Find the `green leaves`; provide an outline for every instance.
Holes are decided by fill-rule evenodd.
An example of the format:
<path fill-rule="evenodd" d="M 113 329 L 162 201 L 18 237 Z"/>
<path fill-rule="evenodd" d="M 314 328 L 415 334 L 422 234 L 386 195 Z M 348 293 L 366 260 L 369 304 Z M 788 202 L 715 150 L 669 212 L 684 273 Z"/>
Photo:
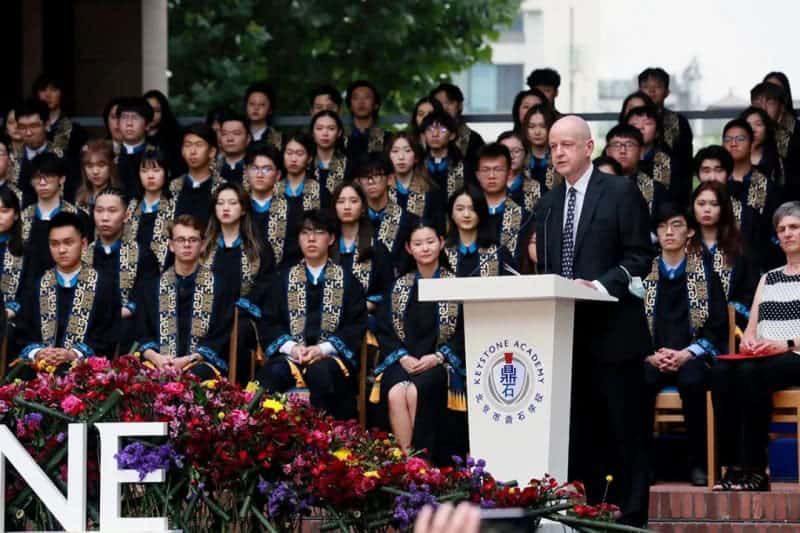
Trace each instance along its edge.
<path fill-rule="evenodd" d="M 349 82 L 359 78 L 371 79 L 383 94 L 385 112 L 407 112 L 416 100 L 442 79 L 479 61 L 491 58 L 487 40 L 498 38 L 498 31 L 510 24 L 519 11 L 521 0 L 463 0 L 444 2 L 417 0 L 390 3 L 373 0 L 184 0 L 170 0 L 169 5 L 169 29 L 170 89 L 180 114 L 203 114 L 213 105 L 224 103 L 239 108 L 245 87 L 254 81 L 267 78 L 278 88 L 278 113 L 306 113 L 308 93 L 315 84 L 330 83 L 343 91 Z"/>

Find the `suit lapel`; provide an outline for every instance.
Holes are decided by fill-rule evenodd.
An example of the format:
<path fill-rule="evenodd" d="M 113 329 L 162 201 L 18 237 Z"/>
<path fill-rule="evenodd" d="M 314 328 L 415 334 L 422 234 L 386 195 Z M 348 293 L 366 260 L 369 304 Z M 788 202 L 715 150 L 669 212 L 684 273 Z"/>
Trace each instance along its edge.
<path fill-rule="evenodd" d="M 551 272 L 561 274 L 561 258 L 564 209 L 566 190 L 565 184 L 561 183 L 551 192 L 554 194 L 553 209 L 552 214 L 550 218 L 548 231 L 551 233 L 548 235 L 549 243 L 549 255 L 548 260 Z"/>
<path fill-rule="evenodd" d="M 590 180 L 582 206 L 576 236 L 574 251 L 574 257 L 577 257 L 587 231 L 590 226 L 603 189 L 602 185 L 603 175 L 595 170 L 591 175 Z"/>

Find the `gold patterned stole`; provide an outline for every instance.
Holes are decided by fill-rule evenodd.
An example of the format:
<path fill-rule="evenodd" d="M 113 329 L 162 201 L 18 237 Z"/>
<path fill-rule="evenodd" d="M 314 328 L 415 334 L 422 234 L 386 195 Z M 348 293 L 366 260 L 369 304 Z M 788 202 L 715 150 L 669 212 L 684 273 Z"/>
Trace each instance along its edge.
<path fill-rule="evenodd" d="M 411 272 L 398 278 L 393 287 L 391 298 L 391 311 L 393 328 L 399 340 L 405 345 L 406 339 L 405 326 L 404 322 L 411 293 L 416 281 L 416 272 Z M 443 345 L 452 338 L 456 330 L 459 308 L 459 304 L 451 301 L 442 301 L 437 303 L 438 319 L 438 329 L 437 346 Z M 440 278 L 452 278 L 456 276 L 444 269 L 440 269 Z"/>
<path fill-rule="evenodd" d="M 516 251 L 522 220 L 522 208 L 515 203 L 511 198 L 507 198 L 505 202 L 505 208 L 502 216 L 500 230 L 500 244 L 506 247 L 506 248 L 512 255 Z"/>
<path fill-rule="evenodd" d="M 168 245 L 169 239 L 168 228 L 168 224 L 174 217 L 176 206 L 176 202 L 174 198 L 167 198 L 162 196 L 159 201 L 159 207 L 154 221 L 153 232 L 151 239 L 150 248 L 157 260 L 160 267 L 163 267 L 169 250 Z M 140 207 L 140 200 L 135 199 L 130 202 L 128 209 L 128 219 L 124 233 L 124 240 L 136 240 L 142 215 Z"/>
<path fill-rule="evenodd" d="M 227 181 L 220 176 L 216 163 L 216 161 L 212 161 L 211 166 L 211 176 L 207 179 L 212 180 L 210 194 L 214 195 L 219 187 Z M 184 187 L 188 173 L 178 178 L 172 180 L 169 184 L 169 190 L 177 204 L 177 199 Z"/>
<path fill-rule="evenodd" d="M 547 168 L 545 176 L 545 186 L 548 191 L 561 184 L 564 180 L 563 176 L 561 176 L 555 169 L 551 162 Z"/>
<path fill-rule="evenodd" d="M 275 127 L 270 126 L 267 134 L 265 139 L 262 139 L 280 151 L 282 148 L 282 133 L 274 128 Z"/>
<path fill-rule="evenodd" d="M 70 349 L 84 343 L 95 299 L 98 277 L 97 271 L 87 265 L 83 265 L 78 275 L 71 307 L 64 336 L 63 348 Z M 58 321 L 57 290 L 56 269 L 48 269 L 41 279 L 39 289 L 40 323 L 42 342 L 49 346 L 55 346 Z"/>
<path fill-rule="evenodd" d="M 532 213 L 542 196 L 542 185 L 536 180 L 532 178 L 527 174 L 523 174 L 522 180 L 523 206 L 526 211 Z"/>
<path fill-rule="evenodd" d="M 674 149 L 680 134 L 678 114 L 673 111 L 664 108 L 662 112 L 663 128 L 663 139 L 665 143 L 670 149 Z"/>
<path fill-rule="evenodd" d="M 178 347 L 178 331 L 177 314 L 178 310 L 177 283 L 177 277 L 174 267 L 170 267 L 162 275 L 159 281 L 159 339 L 160 345 L 159 354 L 175 357 L 185 355 L 177 353 Z M 213 273 L 207 267 L 200 265 L 196 271 L 195 284 L 192 302 L 190 334 L 188 352 L 192 353 L 196 351 L 198 344 L 207 333 L 209 329 L 213 307 L 215 289 Z"/>
<path fill-rule="evenodd" d="M 762 214 L 766 205 L 768 178 L 753 166 L 749 184 L 747 185 L 746 202 L 745 206 L 738 198 L 731 197 L 734 215 L 738 223 L 741 225 L 742 221 L 743 208 L 747 206 Z"/>
<path fill-rule="evenodd" d="M 775 132 L 775 136 L 776 144 L 780 157 L 784 160 L 788 155 L 788 151 L 790 142 L 792 135 L 792 130 L 787 129 L 779 124 Z"/>
<path fill-rule="evenodd" d="M 415 172 L 411 179 L 408 189 L 408 197 L 405 209 L 410 213 L 420 218 L 424 216 L 426 208 L 427 196 L 429 189 L 426 185 L 424 179 Z M 388 188 L 388 194 L 391 202 L 399 205 L 397 187 L 395 182 Z"/>
<path fill-rule="evenodd" d="M 14 256 L 8 248 L 8 241 L 5 245 L 5 250 L 3 258 L 3 269 L 0 278 L 0 283 L 5 303 L 13 301 L 17 294 L 19 288 L 21 277 L 23 262 L 23 256 Z"/>
<path fill-rule="evenodd" d="M 393 250 L 398 236 L 403 212 L 402 208 L 396 202 L 390 201 L 384 209 L 384 215 L 380 222 L 377 234 L 377 240 L 384 245 L 389 252 Z"/>
<path fill-rule="evenodd" d="M 469 144 L 469 140 L 471 135 L 471 130 L 465 122 L 461 122 L 457 129 L 457 136 L 455 142 L 456 147 L 457 147 L 462 155 L 466 157 Z"/>
<path fill-rule="evenodd" d="M 253 287 L 260 268 L 260 258 L 254 262 L 251 262 L 242 243 L 239 247 L 240 253 L 240 267 L 241 283 L 239 295 L 243 297 L 247 296 Z M 218 247 L 214 245 L 204 262 L 207 267 L 214 270 L 214 263 Z"/>
<path fill-rule="evenodd" d="M 347 159 L 345 155 L 334 154 L 328 166 L 328 172 L 324 182 L 324 185 L 328 192 L 332 194 L 335 188 L 339 185 L 344 182 Z M 317 182 L 322 184 L 321 173 L 317 160 L 315 159 L 314 175 Z"/>
<path fill-rule="evenodd" d="M 119 253 L 119 285 L 121 301 L 121 305 L 124 306 L 130 302 L 130 294 L 135 282 L 138 268 L 139 248 L 137 241 L 129 238 L 125 231 L 123 231 Z M 96 245 L 90 245 L 82 252 L 82 262 L 87 265 L 93 267 L 94 263 L 94 257 L 96 249 Z"/>
<path fill-rule="evenodd" d="M 655 191 L 654 183 L 655 181 L 653 177 L 640 170 L 637 173 L 634 179 L 636 185 L 647 204 L 648 212 L 652 214 L 653 210 L 653 203 Z"/>
<path fill-rule="evenodd" d="M 371 258 L 364 261 L 360 261 L 358 243 L 356 243 L 356 247 L 353 254 L 352 267 L 352 273 L 354 277 L 361 285 L 364 291 L 364 294 L 367 295 L 369 290 L 373 264 L 373 260 Z"/>
<path fill-rule="evenodd" d="M 478 257 L 478 272 L 480 277 L 500 276 L 499 248 L 494 244 L 488 247 L 478 247 L 477 251 Z M 457 274 L 458 268 L 458 246 L 447 246 L 444 250 L 451 271 Z"/>
<path fill-rule="evenodd" d="M 708 288 L 708 282 L 702 254 L 696 253 L 691 253 L 686 255 L 686 278 L 690 324 L 692 336 L 705 324 L 709 317 Z M 651 335 L 654 334 L 655 311 L 657 302 L 658 282 L 660 277 L 659 264 L 659 257 L 653 260 L 650 272 L 643 281 L 645 292 L 644 303 L 645 311 Z"/>
<path fill-rule="evenodd" d="M 267 240 L 272 248 L 276 265 L 283 260 L 284 247 L 287 236 L 288 202 L 286 195 L 286 183 L 284 179 L 275 185 L 272 202 L 270 208 L 267 224 Z M 320 186 L 318 182 L 312 179 L 304 178 L 302 201 L 304 211 L 320 208 Z"/>
<path fill-rule="evenodd" d="M 368 148 L 367 149 L 368 152 L 378 152 L 383 151 L 384 145 L 384 137 L 385 133 L 383 129 L 377 126 L 372 126 L 369 130 Z"/>
<path fill-rule="evenodd" d="M 733 272 L 733 268 L 729 266 L 725 256 L 719 245 L 717 245 L 712 255 L 712 267 L 714 271 L 720 279 L 726 299 L 729 299 L 730 295 L 730 288 Z"/>
<path fill-rule="evenodd" d="M 447 198 L 449 198 L 459 189 L 464 185 L 464 161 L 459 161 L 454 165 L 452 165 L 452 160 L 448 170 L 446 188 L 447 186 Z"/>
<path fill-rule="evenodd" d="M 671 180 L 671 158 L 667 153 L 661 150 L 657 150 L 653 159 L 653 165 L 652 176 L 654 180 L 663 184 L 667 188 L 669 188 Z"/>
<path fill-rule="evenodd" d="M 35 217 L 36 210 L 38 204 L 36 203 L 30 205 L 23 210 L 21 215 L 22 229 L 22 239 L 24 243 L 28 242 Z M 79 209 L 71 203 L 62 200 L 60 206 L 61 212 L 78 213 Z"/>
<path fill-rule="evenodd" d="M 9 167 L 6 174 L 8 183 L 17 186 L 19 185 L 19 181 L 21 168 L 21 158 L 25 157 L 23 148 L 23 152 L 17 153 L 12 150 L 9 151 Z"/>
<path fill-rule="evenodd" d="M 320 338 L 324 341 L 334 335 L 338 328 L 341 319 L 344 297 L 344 270 L 338 265 L 329 260 L 323 271 L 322 305 L 320 331 Z M 287 298 L 287 305 L 289 317 L 289 333 L 294 341 L 300 344 L 305 344 L 305 337 L 307 306 L 307 288 L 308 278 L 306 268 L 306 262 L 302 260 L 290 269 L 288 275 Z"/>
<path fill-rule="evenodd" d="M 73 123 L 68 117 L 61 117 L 56 123 L 56 129 L 53 140 L 53 145 L 63 151 L 64 151 L 68 148 L 73 128 Z"/>

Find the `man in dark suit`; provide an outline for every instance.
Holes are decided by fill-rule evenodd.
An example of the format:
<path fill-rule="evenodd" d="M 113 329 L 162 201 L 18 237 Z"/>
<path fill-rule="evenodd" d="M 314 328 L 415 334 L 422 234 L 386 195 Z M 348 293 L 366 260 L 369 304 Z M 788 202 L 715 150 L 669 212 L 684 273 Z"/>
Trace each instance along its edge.
<path fill-rule="evenodd" d="M 580 303 L 576 306 L 573 365 L 569 477 L 585 482 L 590 503 L 597 503 L 603 498 L 608 476 L 613 476 L 606 500 L 621 506 L 623 523 L 642 526 L 646 524 L 649 487 L 642 410 L 643 363 L 645 356 L 653 352 L 642 300 L 628 290 L 633 277 L 645 277 L 653 256 L 650 242 L 648 213 L 642 197 L 630 180 L 602 173 L 590 164 L 594 145 L 588 123 L 575 116 L 565 116 L 554 124 L 549 135 L 551 155 L 556 170 L 566 180 L 540 200 L 536 210 L 537 251 L 544 271 L 562 275 L 590 288 L 607 293 L 619 299 L 617 303 Z"/>

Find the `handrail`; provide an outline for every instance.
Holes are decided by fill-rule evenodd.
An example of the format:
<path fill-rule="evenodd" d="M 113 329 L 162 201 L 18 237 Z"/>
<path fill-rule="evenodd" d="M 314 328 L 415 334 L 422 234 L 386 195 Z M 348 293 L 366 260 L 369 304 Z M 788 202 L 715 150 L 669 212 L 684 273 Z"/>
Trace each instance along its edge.
<path fill-rule="evenodd" d="M 717 108 L 705 110 L 695 110 L 677 111 L 688 119 L 728 119 L 737 117 L 745 108 Z M 512 121 L 510 113 L 483 113 L 479 114 L 465 114 L 463 118 L 469 123 L 487 123 L 508 122 Z M 276 126 L 306 126 L 310 120 L 309 115 L 277 115 L 274 122 Z M 584 113 L 574 113 L 589 122 L 616 121 L 618 117 L 618 112 L 588 112 Z M 86 127 L 104 127 L 102 118 L 98 116 L 76 116 L 72 119 Z M 404 124 L 408 122 L 409 116 L 394 114 L 380 117 L 380 123 L 388 125 Z M 204 117 L 194 116 L 179 117 L 180 124 L 188 124 L 204 121 Z"/>

